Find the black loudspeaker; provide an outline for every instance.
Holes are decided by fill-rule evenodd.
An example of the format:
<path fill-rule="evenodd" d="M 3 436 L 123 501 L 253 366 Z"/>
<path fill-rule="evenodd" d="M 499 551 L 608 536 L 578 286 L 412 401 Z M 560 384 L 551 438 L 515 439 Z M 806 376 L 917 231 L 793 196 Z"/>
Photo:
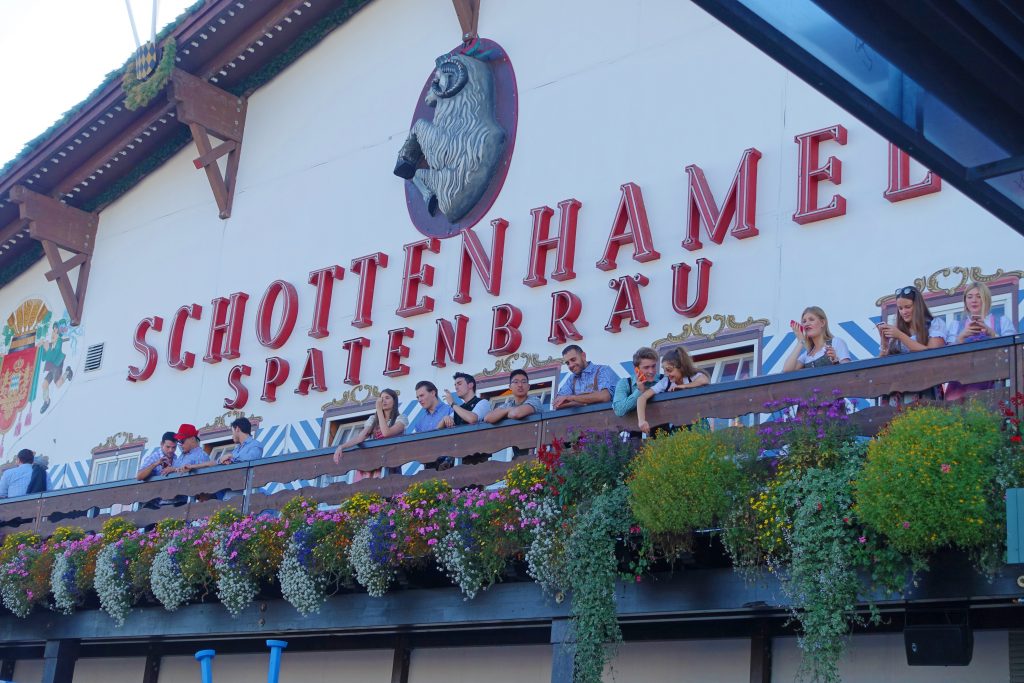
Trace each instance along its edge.
<path fill-rule="evenodd" d="M 904 630 L 904 636 L 907 662 L 909 666 L 966 666 L 970 664 L 973 654 L 973 632 L 968 624 L 945 624 L 943 625 L 907 625 Z"/>

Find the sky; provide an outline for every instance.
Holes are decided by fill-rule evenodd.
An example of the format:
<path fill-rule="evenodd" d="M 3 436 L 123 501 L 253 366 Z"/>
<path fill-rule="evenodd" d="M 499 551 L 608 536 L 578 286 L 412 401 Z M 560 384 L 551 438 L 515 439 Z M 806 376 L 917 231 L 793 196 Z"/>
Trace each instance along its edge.
<path fill-rule="evenodd" d="M 0 109 L 0 167 L 16 156 L 25 144 L 47 129 L 68 110 L 80 102 L 100 84 L 108 73 L 120 67 L 136 50 L 125 0 L 0 0 L 0 87 L 3 92 Z M 154 0 L 130 0 L 141 40 L 146 41 L 150 34 Z M 196 0 L 158 0 L 157 32 L 193 4 Z"/>

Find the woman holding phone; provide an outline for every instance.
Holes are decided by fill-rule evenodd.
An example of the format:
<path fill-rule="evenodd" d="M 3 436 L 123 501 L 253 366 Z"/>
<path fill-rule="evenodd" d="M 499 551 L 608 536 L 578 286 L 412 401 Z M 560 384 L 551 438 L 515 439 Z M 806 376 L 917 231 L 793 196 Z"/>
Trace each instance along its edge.
<path fill-rule="evenodd" d="M 950 345 L 973 342 L 1006 335 L 1012 335 L 1015 331 L 1011 320 L 1005 316 L 996 317 L 991 311 L 991 293 L 986 284 L 974 283 L 965 290 L 963 296 L 964 311 L 962 316 L 947 328 L 946 343 Z M 988 390 L 994 386 L 993 382 L 974 383 L 965 385 L 955 381 L 949 381 L 945 388 L 945 400 L 950 401 L 962 400 L 972 392 Z"/>
<path fill-rule="evenodd" d="M 923 295 L 915 286 L 907 286 L 896 290 L 896 324 L 878 323 L 878 328 L 881 341 L 880 357 L 925 350 L 944 346 L 946 329 L 943 318 L 933 316 L 924 301 Z M 882 402 L 893 406 L 925 400 L 941 400 L 943 396 L 943 385 L 937 385 L 922 392 L 895 392 L 882 397 Z"/>
<path fill-rule="evenodd" d="M 817 306 L 809 306 L 802 312 L 800 324 L 791 319 L 790 325 L 799 344 L 790 354 L 783 367 L 783 373 L 810 367 L 825 367 L 836 364 L 850 362 L 851 358 L 847 345 L 841 338 L 834 337 L 829 329 L 827 317 L 823 309 Z"/>
<path fill-rule="evenodd" d="M 983 283 L 974 283 L 965 290 L 963 296 L 964 311 L 962 316 L 948 327 L 945 340 L 948 345 L 977 341 L 1016 333 L 1012 321 L 1006 316 L 996 316 L 991 313 L 992 296 L 988 287 Z"/>
<path fill-rule="evenodd" d="M 877 325 L 881 341 L 880 356 L 884 357 L 890 355 L 913 352 L 945 346 L 946 328 L 943 318 L 933 316 L 924 301 L 922 293 L 915 286 L 907 286 L 896 290 L 896 305 L 897 313 L 895 325 L 882 322 Z"/>

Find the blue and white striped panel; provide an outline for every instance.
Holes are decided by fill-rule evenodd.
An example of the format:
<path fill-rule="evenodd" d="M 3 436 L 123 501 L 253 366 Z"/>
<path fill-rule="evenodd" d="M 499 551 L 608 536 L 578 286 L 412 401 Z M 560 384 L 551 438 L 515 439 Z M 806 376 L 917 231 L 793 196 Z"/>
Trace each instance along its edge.
<path fill-rule="evenodd" d="M 51 469 L 50 476 L 51 483 L 55 489 L 62 489 L 88 485 L 90 460 L 83 460 L 74 462 L 56 465 Z"/>
<path fill-rule="evenodd" d="M 263 445 L 263 457 L 270 457 L 286 453 L 287 437 L 289 430 L 289 425 L 269 425 L 271 426 L 257 428 L 253 436 Z"/>
<path fill-rule="evenodd" d="M 287 452 L 296 453 L 313 450 L 320 448 L 320 437 L 323 417 L 310 420 L 303 420 L 289 425 L 289 443 Z"/>

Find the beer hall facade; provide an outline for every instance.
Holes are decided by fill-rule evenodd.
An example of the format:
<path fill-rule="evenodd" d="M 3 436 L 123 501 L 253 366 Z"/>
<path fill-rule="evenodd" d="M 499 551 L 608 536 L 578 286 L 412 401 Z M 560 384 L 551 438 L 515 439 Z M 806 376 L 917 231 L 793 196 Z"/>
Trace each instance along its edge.
<path fill-rule="evenodd" d="M 230 506 L 245 514 L 279 510 L 297 494 L 332 508 L 356 493 L 391 496 L 433 479 L 493 491 L 507 471 L 582 428 L 637 432 L 635 414 L 617 417 L 608 404 L 552 411 L 554 393 L 572 379 L 560 356 L 573 343 L 620 378 L 632 378 L 637 347 L 685 348 L 710 385 L 651 404 L 652 424 L 751 428 L 771 417 L 765 402 L 836 389 L 871 437 L 895 414 L 875 399 L 948 382 L 989 383 L 992 403 L 1021 389 L 1021 237 L 691 3 L 272 0 L 207 0 L 160 36 L 152 72 L 113 78 L 8 165 L 0 176 L 0 318 L 6 319 L 0 385 L 0 444 L 5 462 L 24 447 L 48 457 L 52 492 L 0 503 L 3 533 L 34 531 L 44 538 L 67 524 L 95 531 L 117 516 L 143 528 L 171 516 L 191 523 Z M 511 571 L 470 601 L 448 582 L 413 577 L 378 598 L 349 587 L 306 617 L 270 588 L 234 617 L 211 594 L 171 612 L 150 599 L 119 626 L 88 600 L 69 616 L 39 606 L 25 618 L 0 614 L 2 679 L 166 682 L 200 675 L 193 652 L 213 648 L 218 682 L 263 675 L 267 637 L 288 640 L 281 674 L 291 681 L 573 680 L 572 594 L 547 595 L 522 572 Z M 616 585 L 615 600 L 623 636 L 606 681 L 793 681 L 804 657 L 788 614 L 792 601 L 773 574 L 747 579 L 732 568 L 714 533 L 703 529 L 681 565 Z M 1010 681 L 1023 590 L 1011 565 L 988 581 L 957 553 L 935 559 L 900 599 L 869 592 L 884 612 L 880 625 L 855 627 L 839 665 L 842 681 Z M 397 391 L 399 411 L 412 423 L 418 418 L 417 381 L 450 389 L 455 371 L 474 375 L 479 395 L 504 401 L 515 369 L 524 369 L 544 411 L 524 420 L 377 440 L 333 463 L 333 449 L 359 432 L 385 387 Z M 881 360 L 877 323 L 895 320 L 897 289 L 914 284 L 935 315 L 953 324 L 963 312 L 963 290 L 980 281 L 992 291 L 992 311 L 1011 320 L 1014 336 Z M 135 472 L 166 431 L 194 423 L 204 449 L 214 458 L 233 449 L 230 422 L 249 417 L 262 459 L 136 484 Z M 969 622 L 974 654 L 966 668 L 908 667 L 903 630 L 936 617 Z M 782 374 L 786 359 L 798 343 L 788 323 L 809 306 L 822 306 L 853 363 Z"/>

